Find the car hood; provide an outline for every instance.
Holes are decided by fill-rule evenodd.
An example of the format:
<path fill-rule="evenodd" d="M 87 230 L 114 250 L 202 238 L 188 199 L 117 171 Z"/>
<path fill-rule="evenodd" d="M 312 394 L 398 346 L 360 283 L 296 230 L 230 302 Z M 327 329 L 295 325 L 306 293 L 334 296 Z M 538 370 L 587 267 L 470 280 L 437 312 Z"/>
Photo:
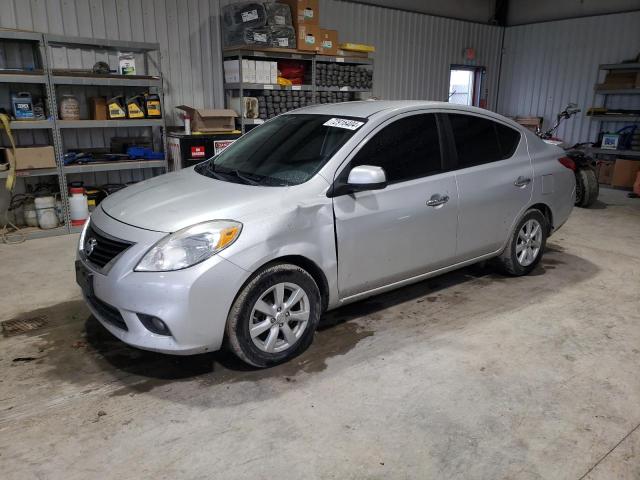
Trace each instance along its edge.
<path fill-rule="evenodd" d="M 107 197 L 100 205 L 105 212 L 114 219 L 133 226 L 149 230 L 171 233 L 194 224 L 215 219 L 226 219 L 242 221 L 251 215 L 278 207 L 282 200 L 284 191 L 289 191 L 298 187 L 266 187 L 247 185 L 217 180 L 200 174 L 191 168 L 163 175 L 135 184 Z"/>

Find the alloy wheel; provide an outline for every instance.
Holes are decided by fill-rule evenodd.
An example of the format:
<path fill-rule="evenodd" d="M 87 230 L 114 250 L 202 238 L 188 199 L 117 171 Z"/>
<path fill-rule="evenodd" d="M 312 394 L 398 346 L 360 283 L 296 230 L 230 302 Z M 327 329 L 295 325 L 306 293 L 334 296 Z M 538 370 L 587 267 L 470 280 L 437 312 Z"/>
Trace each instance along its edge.
<path fill-rule="evenodd" d="M 532 264 L 538 256 L 541 248 L 543 232 L 541 224 L 535 219 L 530 219 L 524 223 L 519 232 L 516 243 L 516 258 L 521 266 L 526 267 Z"/>
<path fill-rule="evenodd" d="M 309 321 L 310 311 L 310 302 L 307 293 L 296 283 L 282 282 L 271 287 L 261 294 L 252 309 L 249 327 L 250 336 L 254 344 L 261 350 L 268 353 L 277 353 L 285 351 L 294 345 L 304 332 Z"/>

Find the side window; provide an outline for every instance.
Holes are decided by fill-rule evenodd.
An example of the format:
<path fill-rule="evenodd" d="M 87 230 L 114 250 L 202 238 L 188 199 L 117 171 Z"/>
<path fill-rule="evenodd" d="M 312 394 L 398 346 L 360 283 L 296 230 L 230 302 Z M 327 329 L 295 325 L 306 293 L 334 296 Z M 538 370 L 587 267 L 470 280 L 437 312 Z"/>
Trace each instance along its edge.
<path fill-rule="evenodd" d="M 521 133 L 514 129 L 504 125 L 496 123 L 495 125 L 497 132 L 498 140 L 502 154 L 502 160 L 511 157 L 515 152 L 520 142 Z"/>
<path fill-rule="evenodd" d="M 487 119 L 463 114 L 448 114 L 452 129 L 458 157 L 458 168 L 464 168 L 505 159 L 510 157 L 514 152 L 520 140 L 520 133 L 515 130 Z"/>
<path fill-rule="evenodd" d="M 388 183 L 395 183 L 418 178 L 441 171 L 442 166 L 439 137 L 435 114 L 421 114 L 403 118 L 392 123 L 373 136 L 358 153 L 347 170 L 359 165 L 370 165 L 382 167 L 385 171 Z"/>

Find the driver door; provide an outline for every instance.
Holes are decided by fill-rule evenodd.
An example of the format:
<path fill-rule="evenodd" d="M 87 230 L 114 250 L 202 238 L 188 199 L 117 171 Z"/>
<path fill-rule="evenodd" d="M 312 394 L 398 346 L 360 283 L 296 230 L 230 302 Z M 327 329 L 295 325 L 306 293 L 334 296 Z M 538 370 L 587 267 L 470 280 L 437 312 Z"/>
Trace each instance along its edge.
<path fill-rule="evenodd" d="M 367 138 L 335 180 L 344 181 L 353 167 L 360 165 L 382 166 L 386 173 L 388 185 L 384 189 L 359 192 L 338 196 L 333 199 L 338 255 L 338 286 L 341 299 L 397 282 L 446 266 L 455 257 L 456 245 L 458 198 L 455 173 L 444 171 L 441 141 L 436 113 L 413 113 L 400 116 L 382 125 Z"/>

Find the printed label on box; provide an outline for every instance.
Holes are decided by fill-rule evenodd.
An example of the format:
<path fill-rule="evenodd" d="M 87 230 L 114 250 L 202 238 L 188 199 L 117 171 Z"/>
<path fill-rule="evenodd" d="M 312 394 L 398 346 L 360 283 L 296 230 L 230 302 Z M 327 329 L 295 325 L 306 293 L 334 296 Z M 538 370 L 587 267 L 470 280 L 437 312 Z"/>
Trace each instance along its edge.
<path fill-rule="evenodd" d="M 256 9 L 248 11 L 244 11 L 241 13 L 241 17 L 243 22 L 247 22 L 255 20 L 259 18 L 259 17 L 258 13 Z"/>
<path fill-rule="evenodd" d="M 276 15 L 274 16 L 275 24 L 278 25 L 285 25 L 286 21 L 285 16 L 280 15 Z"/>
<path fill-rule="evenodd" d="M 279 46 L 282 47 L 289 47 L 288 38 L 278 38 L 277 41 Z"/>
<path fill-rule="evenodd" d="M 313 9 L 309 8 L 305 8 L 303 14 L 305 19 L 310 19 L 314 17 L 314 13 Z"/>
<path fill-rule="evenodd" d="M 267 41 L 267 34 L 254 32 L 254 41 L 257 42 L 262 43 L 266 43 Z"/>
<path fill-rule="evenodd" d="M 365 123 L 360 121 L 355 120 L 338 118 L 332 118 L 322 125 L 326 126 L 346 129 L 351 130 L 356 130 Z"/>
<path fill-rule="evenodd" d="M 322 48 L 331 49 L 333 45 L 331 40 L 324 40 L 322 43 Z"/>
<path fill-rule="evenodd" d="M 213 142 L 214 148 L 214 155 L 218 155 L 219 154 L 229 146 L 236 141 L 234 140 L 216 140 Z"/>
<path fill-rule="evenodd" d="M 314 35 L 310 33 L 307 33 L 305 37 L 305 43 L 312 45 L 313 45 L 316 43 Z"/>
<path fill-rule="evenodd" d="M 205 147 L 203 146 L 192 146 L 191 149 L 191 157 L 194 158 L 200 158 L 205 157 Z"/>

